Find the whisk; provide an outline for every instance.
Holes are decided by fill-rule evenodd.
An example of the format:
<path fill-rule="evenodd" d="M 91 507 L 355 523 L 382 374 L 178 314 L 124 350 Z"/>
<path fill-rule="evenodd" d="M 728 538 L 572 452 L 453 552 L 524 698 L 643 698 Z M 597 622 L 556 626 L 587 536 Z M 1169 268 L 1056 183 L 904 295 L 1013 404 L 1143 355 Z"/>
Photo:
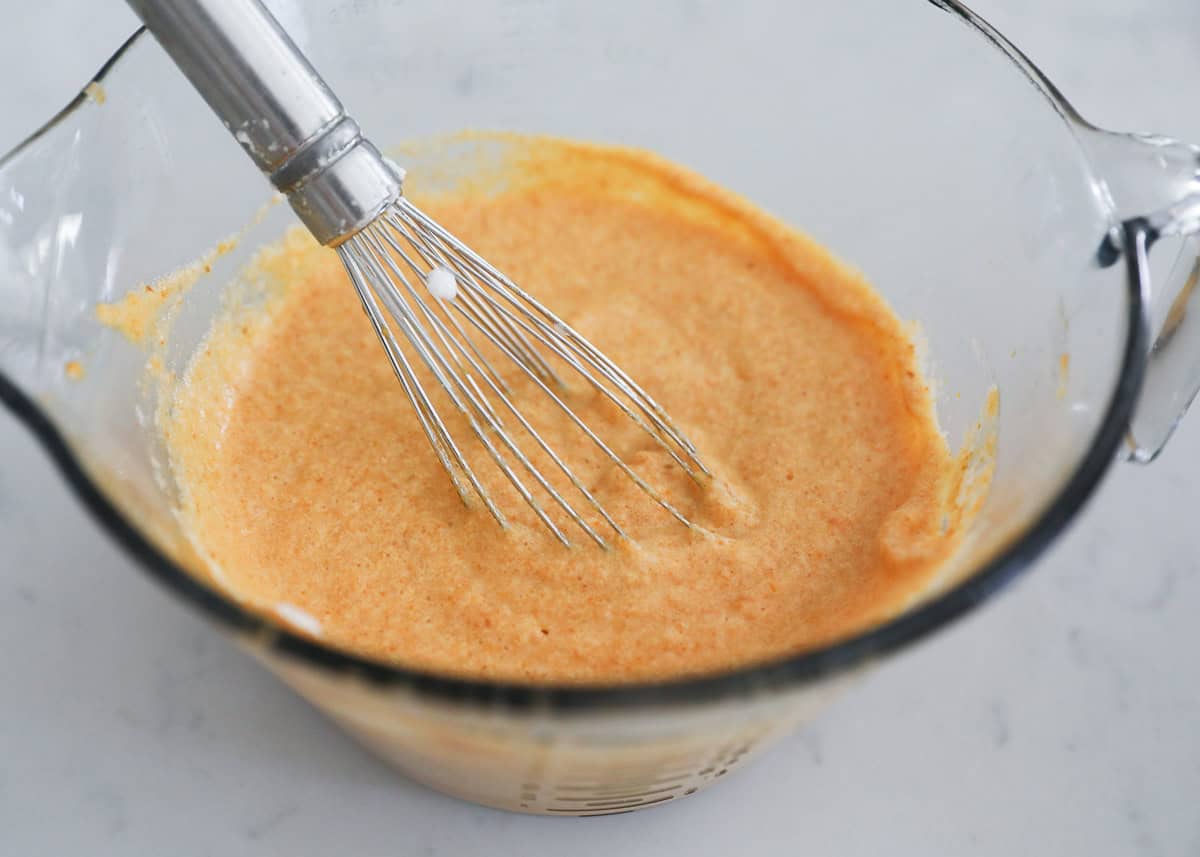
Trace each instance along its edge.
<path fill-rule="evenodd" d="M 549 397 L 578 434 L 677 520 L 691 527 L 687 518 L 637 472 L 570 407 L 557 366 L 569 368 L 655 441 L 683 471 L 701 483 L 709 474 L 695 447 L 661 407 L 621 369 L 562 320 L 406 199 L 402 194 L 403 170 L 380 154 L 260 0 L 128 0 L 135 12 L 277 190 L 284 193 L 301 221 L 319 242 L 336 250 L 430 445 L 465 503 L 476 497 L 503 528 L 508 520 L 482 477 L 472 468 L 420 378 L 433 378 L 494 464 L 538 518 L 564 546 L 572 542 L 546 509 L 555 506 L 600 547 L 626 534 L 568 463 L 521 412 L 508 385 L 484 352 L 510 360 L 541 394 Z M 553 466 L 573 489 L 559 490 L 545 473 Z M 532 460 L 517 438 L 541 450 L 542 468 Z M 576 506 L 594 511 L 591 521 Z"/>

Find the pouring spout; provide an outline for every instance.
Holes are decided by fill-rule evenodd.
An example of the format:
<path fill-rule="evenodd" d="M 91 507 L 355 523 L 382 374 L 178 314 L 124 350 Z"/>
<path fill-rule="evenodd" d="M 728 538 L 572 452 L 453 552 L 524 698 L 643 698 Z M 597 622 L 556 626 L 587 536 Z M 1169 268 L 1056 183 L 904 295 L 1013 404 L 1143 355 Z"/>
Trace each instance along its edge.
<path fill-rule="evenodd" d="M 45 386 L 50 372 L 71 373 L 81 355 L 80 343 L 73 343 L 69 335 L 70 318 L 86 311 L 78 296 L 72 293 L 66 267 L 70 249 L 78 238 L 83 221 L 82 212 L 63 212 L 47 217 L 28 216 L 23 209 L 27 199 L 18 182 L 9 181 L 10 176 L 0 168 L 0 370 L 10 381 L 27 391 L 35 393 Z"/>
<path fill-rule="evenodd" d="M 96 289 L 104 277 L 104 259 L 97 265 L 97 240 L 104 230 L 94 230 L 92 221 L 107 212 L 90 205 L 95 183 L 88 175 L 93 158 L 89 153 L 94 116 L 103 101 L 103 89 L 93 81 L 58 115 L 0 160 L 0 372 L 9 383 L 36 397 L 54 385 L 82 356 L 87 344 L 84 330 L 94 331 L 92 311 Z"/>

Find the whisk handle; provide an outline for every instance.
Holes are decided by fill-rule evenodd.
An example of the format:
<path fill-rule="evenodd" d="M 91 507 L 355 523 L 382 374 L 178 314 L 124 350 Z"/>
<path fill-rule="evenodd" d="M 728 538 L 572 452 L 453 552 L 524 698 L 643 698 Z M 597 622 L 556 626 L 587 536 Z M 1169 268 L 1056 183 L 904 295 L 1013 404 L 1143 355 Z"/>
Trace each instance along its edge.
<path fill-rule="evenodd" d="M 335 244 L 356 232 L 400 196 L 400 178 L 344 111 L 340 101 L 260 0 L 127 0 L 131 7 L 262 172 L 286 195 L 303 222 L 323 244 Z"/>

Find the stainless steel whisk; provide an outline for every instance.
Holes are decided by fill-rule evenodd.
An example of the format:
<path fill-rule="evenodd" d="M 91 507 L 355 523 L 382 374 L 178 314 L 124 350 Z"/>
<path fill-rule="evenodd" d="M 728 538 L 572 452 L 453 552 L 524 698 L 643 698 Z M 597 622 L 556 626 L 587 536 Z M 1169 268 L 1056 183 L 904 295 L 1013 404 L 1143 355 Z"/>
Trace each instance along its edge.
<path fill-rule="evenodd" d="M 260 0 L 128 0 L 131 6 L 178 66 L 319 242 L 336 249 L 432 448 L 466 503 L 475 495 L 503 527 L 508 520 L 462 452 L 417 374 L 422 365 L 465 419 L 474 437 L 541 521 L 564 545 L 571 541 L 538 500 L 537 489 L 598 544 L 605 547 L 604 525 L 622 538 L 626 534 L 566 462 L 523 415 L 502 377 L 473 338 L 472 331 L 515 365 L 608 460 L 680 522 L 691 527 L 687 518 L 639 475 L 568 406 L 554 360 L 569 367 L 657 442 L 686 473 L 700 481 L 709 474 L 696 450 L 663 409 L 620 368 L 545 307 L 402 196 L 403 171 L 381 156 Z M 542 452 L 604 523 L 597 530 L 528 456 L 505 423 L 508 416 Z"/>

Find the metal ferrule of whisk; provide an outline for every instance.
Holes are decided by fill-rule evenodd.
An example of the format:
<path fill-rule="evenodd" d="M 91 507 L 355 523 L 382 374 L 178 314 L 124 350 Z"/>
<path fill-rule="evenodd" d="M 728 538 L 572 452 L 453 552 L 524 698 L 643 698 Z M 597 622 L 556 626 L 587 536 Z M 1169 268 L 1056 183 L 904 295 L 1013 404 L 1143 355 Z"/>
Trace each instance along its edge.
<path fill-rule="evenodd" d="M 400 196 L 401 178 L 362 134 L 357 123 L 346 114 L 341 103 L 273 17 L 258 0 L 128 0 L 131 7 L 272 184 L 286 196 L 301 221 L 323 245 L 336 245 L 377 218 Z"/>
<path fill-rule="evenodd" d="M 661 407 L 620 368 L 544 306 L 402 196 L 402 176 L 361 133 L 342 105 L 259 0 L 128 0 L 150 30 L 256 164 L 287 197 L 302 222 L 321 243 L 335 248 L 431 447 L 466 504 L 478 499 L 501 526 L 508 526 L 506 515 L 463 449 L 429 392 L 436 389 L 458 414 L 457 431 L 469 433 L 545 527 L 563 544 L 572 543 L 549 510 L 556 509 L 601 547 L 609 545 L 605 533 L 627 536 L 582 479 L 519 408 L 503 375 L 490 361 L 507 361 L 557 408 L 557 416 L 573 425 L 580 437 L 681 523 L 692 526 L 686 517 L 638 474 L 572 408 L 554 364 L 567 369 L 618 409 L 691 476 L 701 482 L 709 474 L 695 448 Z"/>

